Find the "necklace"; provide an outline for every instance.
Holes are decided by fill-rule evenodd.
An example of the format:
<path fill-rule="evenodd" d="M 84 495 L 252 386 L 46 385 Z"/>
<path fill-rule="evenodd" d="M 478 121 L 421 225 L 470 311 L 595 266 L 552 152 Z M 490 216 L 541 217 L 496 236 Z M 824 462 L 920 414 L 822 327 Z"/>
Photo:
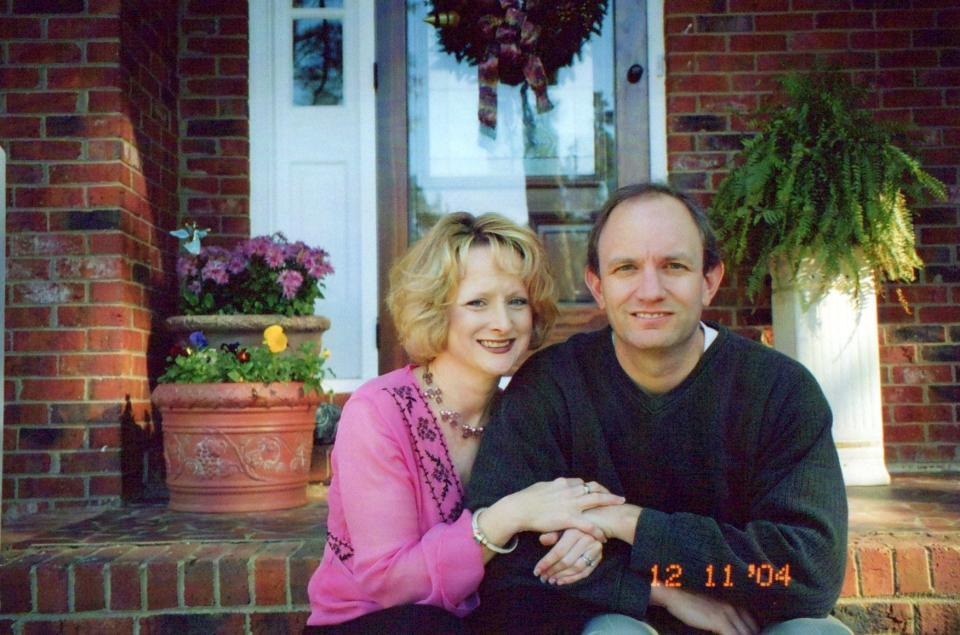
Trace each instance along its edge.
<path fill-rule="evenodd" d="M 484 430 L 483 426 L 474 427 L 461 422 L 461 414 L 457 411 L 442 408 L 443 400 L 443 394 L 438 385 L 434 385 L 434 380 L 433 375 L 429 368 L 429 363 L 424 368 L 423 378 L 426 385 L 424 392 L 427 397 L 431 399 L 437 404 L 440 417 L 443 422 L 449 423 L 451 427 L 460 429 L 462 438 L 479 437 L 483 434 Z"/>

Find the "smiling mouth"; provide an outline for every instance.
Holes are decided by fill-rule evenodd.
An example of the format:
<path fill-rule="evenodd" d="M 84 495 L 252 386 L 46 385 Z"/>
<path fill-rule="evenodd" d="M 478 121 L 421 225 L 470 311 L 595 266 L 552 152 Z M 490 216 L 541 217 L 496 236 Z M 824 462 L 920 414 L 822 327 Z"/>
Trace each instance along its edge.
<path fill-rule="evenodd" d="M 478 343 L 487 350 L 493 352 L 506 352 L 511 349 L 515 340 L 513 339 L 508 339 L 506 340 L 478 340 Z"/>
<path fill-rule="evenodd" d="M 654 319 L 659 318 L 666 317 L 670 315 L 669 313 L 661 312 L 638 312 L 640 311 L 631 313 L 632 316 L 637 317 L 643 319 Z"/>

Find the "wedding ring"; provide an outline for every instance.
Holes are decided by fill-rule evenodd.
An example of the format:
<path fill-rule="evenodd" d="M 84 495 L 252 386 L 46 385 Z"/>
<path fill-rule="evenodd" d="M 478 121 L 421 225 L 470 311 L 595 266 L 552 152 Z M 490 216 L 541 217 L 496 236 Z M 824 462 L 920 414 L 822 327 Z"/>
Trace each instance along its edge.
<path fill-rule="evenodd" d="M 591 490 L 590 486 L 585 483 L 582 485 L 584 489 L 584 495 L 588 495 L 588 494 L 592 493 Z"/>
<path fill-rule="evenodd" d="M 589 567 L 594 565 L 594 561 L 587 556 L 586 554 L 582 554 L 580 557 L 582 559 L 586 562 L 588 567 Z"/>

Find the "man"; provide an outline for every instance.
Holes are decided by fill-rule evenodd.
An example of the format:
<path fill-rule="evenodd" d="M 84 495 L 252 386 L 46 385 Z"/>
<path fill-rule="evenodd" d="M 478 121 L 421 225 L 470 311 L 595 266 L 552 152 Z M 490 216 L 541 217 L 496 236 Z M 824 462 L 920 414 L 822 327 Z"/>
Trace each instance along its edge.
<path fill-rule="evenodd" d="M 837 598 L 844 574 L 847 512 L 842 476 L 831 434 L 832 415 L 817 382 L 801 365 L 718 324 L 701 322 L 702 312 L 715 295 L 724 272 L 715 237 L 705 216 L 689 199 L 664 185 L 635 185 L 617 190 L 600 212 L 589 241 L 586 283 L 611 325 L 599 332 L 577 335 L 530 358 L 512 380 L 483 439 L 468 491 L 468 506 L 475 510 L 527 484 L 560 476 L 574 476 L 599 483 L 626 498 L 627 504 L 586 512 L 608 537 L 601 561 L 585 580 L 557 587 L 532 574 L 545 550 L 535 536 L 523 535 L 515 554 L 493 560 L 483 582 L 477 628 L 489 632 L 536 632 L 536 623 L 546 632 L 576 632 L 591 615 L 614 613 L 644 619 L 666 631 L 696 627 L 720 633 L 750 633 L 770 624 L 780 629 L 765 632 L 848 633 L 838 621 L 826 618 Z"/>

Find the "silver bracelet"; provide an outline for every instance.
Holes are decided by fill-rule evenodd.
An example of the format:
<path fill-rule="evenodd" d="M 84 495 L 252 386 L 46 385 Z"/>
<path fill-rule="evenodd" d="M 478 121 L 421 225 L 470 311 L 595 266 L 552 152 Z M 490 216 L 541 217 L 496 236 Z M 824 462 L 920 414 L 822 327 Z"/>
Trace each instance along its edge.
<path fill-rule="evenodd" d="M 483 533 L 478 524 L 478 520 L 481 513 L 488 508 L 482 507 L 473 512 L 471 524 L 473 536 L 474 540 L 480 545 L 500 554 L 506 554 L 511 552 L 516 549 L 518 542 L 518 538 L 515 534 L 512 540 L 507 546 L 502 547 L 491 542 L 487 536 Z"/>

